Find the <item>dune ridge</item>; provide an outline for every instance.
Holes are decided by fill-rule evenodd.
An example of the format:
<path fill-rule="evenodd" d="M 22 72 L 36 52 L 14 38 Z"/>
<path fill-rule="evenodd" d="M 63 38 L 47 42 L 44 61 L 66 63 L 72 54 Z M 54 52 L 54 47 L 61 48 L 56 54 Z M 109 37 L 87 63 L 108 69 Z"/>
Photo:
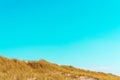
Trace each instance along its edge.
<path fill-rule="evenodd" d="M 80 69 L 73 67 L 74 66 L 59 65 L 52 63 L 49 62 L 45 60 L 33 61 L 22 61 L 15 59 L 10 59 L 0 56 L 0 80 L 120 80 L 120 77 L 112 74 L 108 74 L 100 72 L 96 72 Z"/>

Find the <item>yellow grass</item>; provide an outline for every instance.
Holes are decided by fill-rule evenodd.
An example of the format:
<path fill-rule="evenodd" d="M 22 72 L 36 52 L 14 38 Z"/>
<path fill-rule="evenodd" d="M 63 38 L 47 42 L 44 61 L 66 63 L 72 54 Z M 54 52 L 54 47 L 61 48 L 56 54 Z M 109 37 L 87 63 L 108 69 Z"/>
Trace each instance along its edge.
<path fill-rule="evenodd" d="M 97 80 L 120 80 L 120 77 L 110 74 L 107 74 L 98 72 L 88 71 L 80 69 L 75 68 L 71 66 L 61 66 L 56 64 L 50 63 L 44 60 L 36 61 L 30 61 L 28 62 L 24 61 L 20 61 L 16 59 L 12 59 L 12 60 L 2 57 L 0 57 L 0 80 L 79 80 L 77 79 L 81 76 L 89 77 Z"/>

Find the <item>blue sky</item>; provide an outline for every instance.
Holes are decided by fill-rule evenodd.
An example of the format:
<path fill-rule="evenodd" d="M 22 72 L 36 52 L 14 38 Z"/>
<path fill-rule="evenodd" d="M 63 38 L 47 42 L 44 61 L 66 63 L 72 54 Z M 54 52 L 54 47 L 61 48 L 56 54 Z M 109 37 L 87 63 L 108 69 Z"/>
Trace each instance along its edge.
<path fill-rule="evenodd" d="M 0 0 L 0 55 L 10 58 L 17 58 L 23 60 L 23 59 L 28 60 L 34 60 L 45 59 L 52 62 L 60 64 L 72 65 L 76 67 L 93 70 L 100 71 L 108 72 L 120 75 L 120 68 L 119 70 L 120 63 L 119 65 L 120 47 L 120 12 L 120 1 L 118 0 L 33 0 Z"/>

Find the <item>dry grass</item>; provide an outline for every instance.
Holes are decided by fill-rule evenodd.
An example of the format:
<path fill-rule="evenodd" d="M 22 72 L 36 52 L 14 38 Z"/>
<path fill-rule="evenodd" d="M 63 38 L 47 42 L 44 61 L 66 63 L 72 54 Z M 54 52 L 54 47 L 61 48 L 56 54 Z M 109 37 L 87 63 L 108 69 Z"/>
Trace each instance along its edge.
<path fill-rule="evenodd" d="M 16 59 L 11 60 L 6 58 L 0 57 L 0 80 L 80 80 L 79 78 L 83 76 L 86 77 L 92 78 L 96 80 L 120 80 L 120 77 L 110 74 L 108 74 L 97 72 L 87 71 L 75 68 L 71 66 L 58 66 L 60 65 L 50 63 L 44 60 L 36 61 L 30 61 L 28 62 L 24 61 L 20 61 Z"/>

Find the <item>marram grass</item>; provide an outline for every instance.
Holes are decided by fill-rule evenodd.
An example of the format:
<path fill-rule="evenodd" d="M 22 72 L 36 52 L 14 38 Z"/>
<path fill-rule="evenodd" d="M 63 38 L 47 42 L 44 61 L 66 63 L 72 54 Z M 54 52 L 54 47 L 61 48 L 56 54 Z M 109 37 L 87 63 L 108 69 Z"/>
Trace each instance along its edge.
<path fill-rule="evenodd" d="M 50 63 L 44 60 L 36 61 L 20 61 L 16 59 L 9 59 L 2 57 L 0 57 L 0 80 L 83 80 L 79 78 L 82 77 L 87 77 L 92 79 L 93 80 L 120 80 L 120 77 L 118 76 L 113 75 L 111 74 L 107 74 L 99 72 L 88 71 L 80 69 L 75 68 L 71 66 L 61 66 L 56 64 Z"/>

